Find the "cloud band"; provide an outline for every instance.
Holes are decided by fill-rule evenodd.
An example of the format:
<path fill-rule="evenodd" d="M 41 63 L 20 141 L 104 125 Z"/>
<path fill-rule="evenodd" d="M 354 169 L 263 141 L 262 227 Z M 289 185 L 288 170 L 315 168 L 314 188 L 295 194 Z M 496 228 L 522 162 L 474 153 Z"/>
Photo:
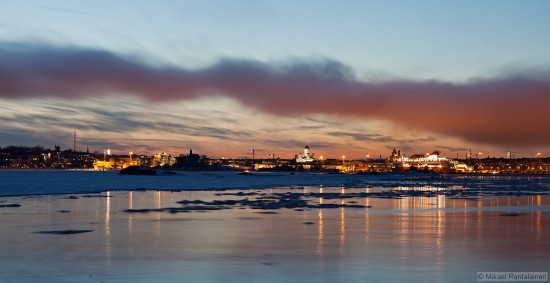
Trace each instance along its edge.
<path fill-rule="evenodd" d="M 76 99 L 119 93 L 135 95 L 153 102 L 191 99 L 203 96 L 217 95 L 230 97 L 259 110 L 278 115 L 291 115 L 315 113 L 331 115 L 386 119 L 406 126 L 463 138 L 472 142 L 516 146 L 548 145 L 550 138 L 550 75 L 546 72 L 523 72 L 490 79 L 481 79 L 461 84 L 436 81 L 397 80 L 378 82 L 358 81 L 350 68 L 336 61 L 330 60 L 311 61 L 297 60 L 281 64 L 271 64 L 249 60 L 224 60 L 203 69 L 189 69 L 171 66 L 151 66 L 135 58 L 124 57 L 107 51 L 72 47 L 59 47 L 37 44 L 2 44 L 0 48 L 0 97 L 16 99 L 48 96 Z"/>

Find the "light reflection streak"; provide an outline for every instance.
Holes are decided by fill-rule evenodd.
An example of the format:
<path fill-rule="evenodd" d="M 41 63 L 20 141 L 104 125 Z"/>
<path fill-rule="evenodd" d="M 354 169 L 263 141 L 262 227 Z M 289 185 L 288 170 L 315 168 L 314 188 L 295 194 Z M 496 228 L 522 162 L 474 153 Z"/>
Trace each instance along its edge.
<path fill-rule="evenodd" d="M 107 262 L 110 266 L 111 252 L 112 254 L 111 247 L 111 228 L 110 217 L 111 195 L 110 191 L 106 191 L 105 204 L 105 218 L 104 222 L 105 226 L 105 252 L 107 260 Z"/>
<path fill-rule="evenodd" d="M 438 271 L 443 272 L 443 261 L 444 263 L 443 256 L 444 237 L 445 229 L 445 214 L 444 209 L 446 205 L 445 203 L 446 199 L 444 195 L 438 195 L 436 201 L 437 199 L 437 207 L 438 209 L 436 213 L 436 240 L 435 242 L 437 266 Z"/>
<path fill-rule="evenodd" d="M 132 213 L 128 213 L 128 230 L 129 234 L 132 234 L 133 230 L 133 218 Z M 133 193 L 134 192 L 130 191 L 128 196 L 129 202 L 128 207 L 129 209 L 133 209 Z"/>
<path fill-rule="evenodd" d="M 316 253 L 318 256 L 322 256 L 323 254 L 324 246 L 323 242 L 324 238 L 324 228 L 323 213 L 323 209 L 319 209 L 318 216 L 318 233 L 317 242 Z M 322 198 L 319 200 L 322 201 Z"/>
<path fill-rule="evenodd" d="M 447 189 L 448 188 L 434 186 L 426 185 L 424 186 L 399 186 L 394 190 L 401 191 L 446 191 Z"/>
<path fill-rule="evenodd" d="M 155 229 L 157 236 L 160 236 L 161 230 L 160 224 L 161 222 L 161 211 L 157 212 L 155 216 L 156 216 Z M 156 191 L 155 194 L 155 198 L 156 208 L 159 209 L 161 208 L 161 193 L 160 191 Z"/>
<path fill-rule="evenodd" d="M 468 217 L 466 209 L 464 212 L 464 226 L 463 228 L 465 232 L 468 226 L 467 223 L 468 225 Z M 467 206 L 467 202 L 465 199 L 464 202 L 464 208 L 465 208 L 469 207 Z"/>
<path fill-rule="evenodd" d="M 110 199 L 111 199 L 110 195 L 110 191 L 108 191 L 107 190 L 105 200 L 106 198 L 106 203 L 105 222 L 105 231 L 106 235 L 109 235 L 110 233 Z"/>
<path fill-rule="evenodd" d="M 318 234 L 317 255 L 321 256 L 322 254 L 323 256 L 324 246 L 324 228 L 323 213 L 323 209 L 319 209 L 319 211 L 318 218 L 319 216 Z M 323 204 L 323 196 L 319 197 L 319 204 Z M 320 194 L 324 193 L 323 192 L 323 188 L 324 187 L 320 186 L 319 191 Z"/>
<path fill-rule="evenodd" d="M 397 216 L 398 220 L 396 221 L 398 225 L 397 234 L 397 243 L 401 252 L 401 258 L 410 258 L 409 252 L 410 246 L 410 235 L 411 230 L 410 226 L 413 220 L 410 214 L 404 213 Z M 403 200 L 398 200 L 398 204 L 400 207 L 404 204 Z"/>
<path fill-rule="evenodd" d="M 536 213 L 535 230 L 536 231 L 535 235 L 535 239 L 538 244 L 540 241 L 541 236 L 542 232 L 542 212 L 539 208 Z M 543 196 L 540 195 L 536 196 L 536 204 L 537 206 L 541 206 L 542 204 L 542 197 Z"/>
<path fill-rule="evenodd" d="M 345 243 L 345 208 L 341 206 L 340 211 L 340 255 L 343 257 L 345 254 L 345 249 L 344 251 Z M 341 202 L 342 206 L 344 204 L 344 200 L 342 200 Z"/>
<path fill-rule="evenodd" d="M 368 210 L 369 210 L 370 203 L 370 199 L 371 198 L 367 197 L 365 199 L 365 232 L 364 230 L 365 238 L 365 239 L 366 244 L 369 240 L 369 236 L 370 214 Z M 368 194 L 368 189 L 366 189 L 367 191 Z"/>
<path fill-rule="evenodd" d="M 479 248 L 481 244 L 482 238 L 482 227 L 483 229 L 482 220 L 482 213 L 483 201 L 480 199 L 477 200 L 477 205 L 478 209 L 476 213 L 476 246 Z"/>

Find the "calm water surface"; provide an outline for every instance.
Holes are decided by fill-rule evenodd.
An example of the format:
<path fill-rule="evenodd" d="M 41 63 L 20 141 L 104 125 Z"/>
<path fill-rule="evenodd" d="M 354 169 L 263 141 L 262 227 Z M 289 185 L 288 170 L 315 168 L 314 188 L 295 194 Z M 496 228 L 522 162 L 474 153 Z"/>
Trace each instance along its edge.
<path fill-rule="evenodd" d="M 1 204 L 19 203 L 22 207 L 0 208 L 0 282 L 400 282 L 476 282 L 476 271 L 550 271 L 550 225 L 550 196 L 490 196 L 477 200 L 452 199 L 441 196 L 392 199 L 379 198 L 312 200 L 318 202 L 355 202 L 372 208 L 306 209 L 302 212 L 288 209 L 272 210 L 278 214 L 262 214 L 263 210 L 233 208 L 228 210 L 171 214 L 167 212 L 127 213 L 124 209 L 175 207 L 178 200 L 241 199 L 235 196 L 218 196 L 213 192 L 196 191 L 190 192 L 122 191 L 102 193 L 102 197 L 82 197 L 71 199 L 66 195 L 0 198 Z M 36 231 L 57 231 L 69 229 L 94 231 L 75 235 L 40 234 Z M 319 191 L 319 187 L 305 187 L 302 192 Z M 327 191 L 345 190 L 340 188 L 323 188 Z M 284 192 L 289 189 L 267 190 Z"/>

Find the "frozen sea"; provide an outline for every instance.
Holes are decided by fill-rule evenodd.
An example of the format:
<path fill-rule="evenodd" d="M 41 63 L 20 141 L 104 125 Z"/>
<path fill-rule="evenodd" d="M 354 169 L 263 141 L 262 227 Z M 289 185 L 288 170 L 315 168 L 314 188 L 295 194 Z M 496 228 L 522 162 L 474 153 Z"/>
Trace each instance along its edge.
<path fill-rule="evenodd" d="M 477 282 L 477 272 L 550 272 L 550 202 L 548 176 L 491 176 L 379 175 L 304 174 L 275 173 L 238 175 L 234 172 L 209 173 L 183 172 L 174 176 L 124 176 L 111 172 L 10 170 L 0 172 L 0 282 Z M 282 201 L 292 205 L 289 209 L 257 205 L 264 203 L 278 203 Z M 468 194 L 446 194 L 451 191 L 468 191 Z"/>
<path fill-rule="evenodd" d="M 526 175 L 504 176 L 484 176 L 417 174 L 381 174 L 377 175 L 363 174 L 290 173 L 253 173 L 244 175 L 234 171 L 226 172 L 193 172 L 183 171 L 173 175 L 137 176 L 121 175 L 116 171 L 14 170 L 0 170 L 0 196 L 49 194 L 86 193 L 100 192 L 111 190 L 134 190 L 139 189 L 162 190 L 201 190 L 224 189 L 244 189 L 267 188 L 289 186 L 323 186 L 362 187 L 385 187 L 390 189 L 401 188 L 421 188 L 448 189 L 459 188 L 488 190 L 517 191 L 550 191 L 550 176 L 530 176 Z"/>

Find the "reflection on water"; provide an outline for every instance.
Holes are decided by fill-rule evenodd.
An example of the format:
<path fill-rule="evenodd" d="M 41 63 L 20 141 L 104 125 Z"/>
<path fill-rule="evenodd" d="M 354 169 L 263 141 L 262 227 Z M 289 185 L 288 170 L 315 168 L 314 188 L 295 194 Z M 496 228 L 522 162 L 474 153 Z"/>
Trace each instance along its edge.
<path fill-rule="evenodd" d="M 111 211 L 110 207 L 111 197 L 110 191 L 108 191 L 106 192 L 105 203 L 105 221 L 104 219 L 105 227 L 105 234 L 108 235 L 110 234 L 110 219 Z"/>
<path fill-rule="evenodd" d="M 370 206 L 371 208 L 370 202 L 370 198 L 365 198 L 365 214 L 364 218 L 365 218 L 364 232 L 364 236 L 365 242 L 368 242 L 370 233 L 369 232 L 370 220 L 370 216 L 371 216 L 368 212 Z"/>
<path fill-rule="evenodd" d="M 428 185 L 424 185 L 426 186 L 399 186 L 392 190 L 399 191 L 436 191 L 436 192 L 440 191 L 444 191 L 454 189 L 463 189 L 463 186 L 440 187 Z"/>
<path fill-rule="evenodd" d="M 345 208 L 341 207 L 343 208 L 340 208 L 340 255 L 342 258 L 345 254 L 344 249 L 345 243 L 346 229 L 345 222 L 346 224 L 345 212 Z M 343 199 L 342 202 L 344 202 Z"/>
<path fill-rule="evenodd" d="M 317 249 L 317 254 L 318 256 L 322 256 L 323 254 L 323 236 L 324 232 L 323 219 L 323 209 L 319 209 L 318 212 L 318 229 L 317 246 L 316 251 Z"/>
<path fill-rule="evenodd" d="M 104 232 L 105 244 L 105 262 L 106 266 L 110 267 L 112 263 L 112 258 L 111 235 L 111 198 L 112 196 L 110 191 L 106 191 L 104 199 L 105 199 L 105 207 L 104 228 L 105 234 Z"/>
<path fill-rule="evenodd" d="M 132 214 L 129 214 L 128 217 L 128 232 L 131 236 L 133 229 L 133 218 Z M 130 191 L 128 193 L 128 207 L 129 209 L 133 209 L 133 193 L 134 192 Z"/>
<path fill-rule="evenodd" d="M 435 208 L 440 209 L 445 208 L 446 197 L 443 195 L 438 195 L 433 197 L 407 197 L 396 199 L 397 205 L 398 208 L 403 210 L 414 209 L 431 209 Z"/>
<path fill-rule="evenodd" d="M 157 237 L 159 237 L 161 232 L 161 212 L 154 212 L 156 221 L 154 223 L 155 232 Z M 159 209 L 160 207 L 161 209 L 161 192 L 159 191 L 155 192 L 154 191 L 155 208 Z"/>
<path fill-rule="evenodd" d="M 21 282 L 35 281 L 58 282 L 61 277 L 73 282 L 89 280 L 112 282 L 179 282 L 183 277 L 189 281 L 270 282 L 288 281 L 292 282 L 399 281 L 475 281 L 475 272 L 492 270 L 515 271 L 547 271 L 547 255 L 550 250 L 550 233 L 544 232 L 544 227 L 550 225 L 550 196 L 493 196 L 476 199 L 454 199 L 439 195 L 429 197 L 325 199 L 316 195 L 312 202 L 360 203 L 366 207 L 348 207 L 296 210 L 285 209 L 275 210 L 280 214 L 258 214 L 263 211 L 249 208 L 172 214 L 167 212 L 125 213 L 125 209 L 159 208 L 177 206 L 180 200 L 239 199 L 243 196 L 218 196 L 213 192 L 178 192 L 131 191 L 104 193 L 104 197 L 71 199 L 62 196 L 13 199 L 23 207 L 0 211 L 1 240 L 0 254 L 7 255 L 0 259 L 0 281 Z M 92 229 L 91 233 L 75 235 L 48 235 L 32 233 L 41 230 L 62 230 L 66 229 Z M 352 193 L 348 188 L 313 188 L 302 189 L 303 194 L 330 192 Z M 288 189 L 272 189 L 271 192 L 284 192 Z M 368 192 L 370 188 L 358 190 Z M 71 212 L 59 213 L 63 209 Z"/>

